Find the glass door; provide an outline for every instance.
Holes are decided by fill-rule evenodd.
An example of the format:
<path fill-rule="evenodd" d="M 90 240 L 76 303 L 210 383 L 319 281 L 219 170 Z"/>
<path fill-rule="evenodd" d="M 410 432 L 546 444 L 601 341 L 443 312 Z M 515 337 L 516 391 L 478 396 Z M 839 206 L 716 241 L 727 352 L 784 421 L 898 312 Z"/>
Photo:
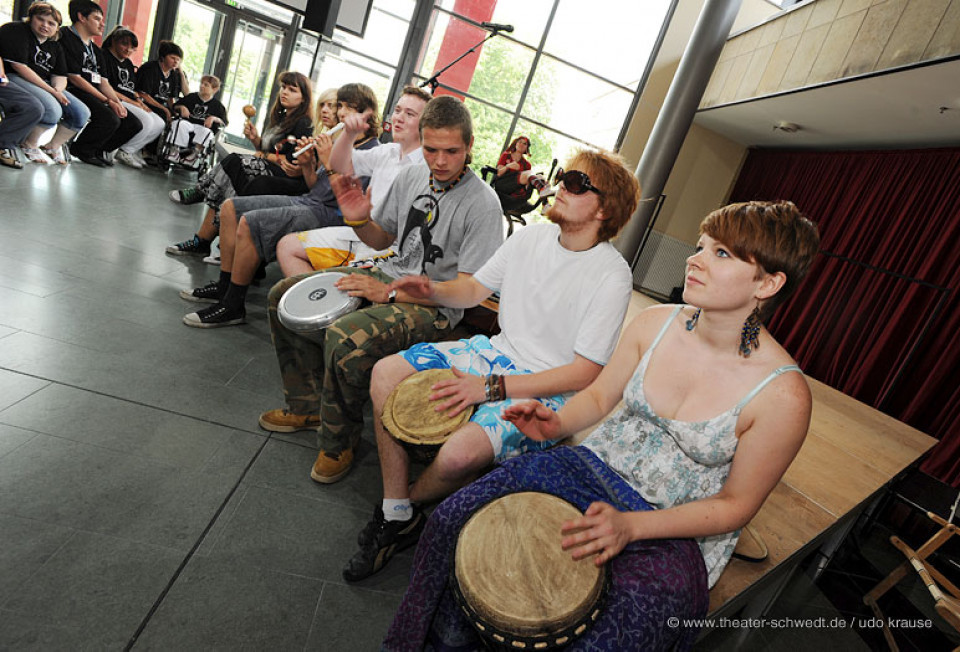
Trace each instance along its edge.
<path fill-rule="evenodd" d="M 256 108 L 255 124 L 261 127 L 268 110 L 277 68 L 282 54 L 284 39 L 294 14 L 286 10 L 257 0 L 247 0 L 242 4 L 236 0 L 225 0 L 212 6 L 192 0 L 179 0 L 173 39 L 184 51 L 183 67 L 193 92 L 198 89 L 202 74 L 213 74 L 223 82 L 218 97 L 227 109 L 228 125 L 224 133 L 228 143 L 250 148 L 250 143 L 242 135 L 245 118 L 243 107 L 249 104 Z"/>
<path fill-rule="evenodd" d="M 267 112 L 283 44 L 285 29 L 245 17 L 236 20 L 231 33 L 232 46 L 226 68 L 221 76 L 223 83 L 220 98 L 227 109 L 229 123 L 225 131 L 227 141 L 238 144 L 247 142 L 242 135 L 244 119 L 243 107 L 249 104 L 256 108 L 255 125 L 262 126 Z"/>
<path fill-rule="evenodd" d="M 188 78 L 191 91 L 198 91 L 200 77 L 209 72 L 216 74 L 215 70 L 218 63 L 218 55 L 222 47 L 222 37 L 228 18 L 226 13 L 189 0 L 180 1 L 172 40 L 182 48 L 184 55 L 181 65 Z"/>

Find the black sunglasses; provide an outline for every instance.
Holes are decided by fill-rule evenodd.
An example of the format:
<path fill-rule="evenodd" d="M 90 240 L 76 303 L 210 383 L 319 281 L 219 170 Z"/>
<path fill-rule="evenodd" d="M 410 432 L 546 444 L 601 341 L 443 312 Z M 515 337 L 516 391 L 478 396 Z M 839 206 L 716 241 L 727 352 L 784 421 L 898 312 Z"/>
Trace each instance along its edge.
<path fill-rule="evenodd" d="M 590 180 L 587 174 L 577 170 L 570 170 L 564 172 L 558 176 L 559 181 L 563 183 L 565 189 L 572 194 L 577 195 L 581 195 L 588 191 L 592 191 L 602 196 L 603 192 L 591 184 Z"/>

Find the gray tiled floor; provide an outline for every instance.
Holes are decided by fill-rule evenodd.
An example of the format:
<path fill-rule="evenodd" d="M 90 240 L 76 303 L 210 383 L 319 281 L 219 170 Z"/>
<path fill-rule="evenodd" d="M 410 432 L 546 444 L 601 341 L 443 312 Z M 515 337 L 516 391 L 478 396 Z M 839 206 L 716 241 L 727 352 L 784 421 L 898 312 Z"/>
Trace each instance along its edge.
<path fill-rule="evenodd" d="M 20 172 L 0 170 L 0 496 L 0 649 L 238 649 L 376 649 L 404 590 L 413 552 L 402 553 L 382 574 L 358 586 L 347 586 L 339 574 L 379 496 L 379 470 L 370 432 L 360 447 L 357 467 L 343 483 L 321 488 L 307 477 L 316 452 L 311 434 L 270 437 L 255 425 L 258 413 L 283 403 L 265 315 L 265 294 L 278 272 L 250 292 L 247 327 L 201 332 L 181 326 L 180 317 L 196 307 L 178 298 L 177 290 L 215 278 L 216 269 L 198 262 L 165 256 L 162 247 L 192 234 L 204 208 L 176 206 L 167 200 L 166 192 L 190 182 L 189 176 L 121 168 L 99 170 L 77 163 L 65 169 L 30 167 Z"/>

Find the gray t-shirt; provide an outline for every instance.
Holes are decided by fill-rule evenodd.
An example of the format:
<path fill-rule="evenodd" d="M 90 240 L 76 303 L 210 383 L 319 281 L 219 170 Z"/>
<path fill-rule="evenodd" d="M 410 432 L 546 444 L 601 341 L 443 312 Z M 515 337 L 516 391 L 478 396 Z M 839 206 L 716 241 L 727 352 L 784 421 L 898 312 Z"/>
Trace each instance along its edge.
<path fill-rule="evenodd" d="M 474 274 L 490 258 L 503 241 L 502 209 L 495 192 L 469 169 L 457 185 L 446 192 L 432 192 L 429 187 L 430 170 L 427 166 L 414 165 L 401 170 L 386 196 L 377 221 L 384 230 L 396 236 L 396 255 L 382 262 L 380 269 L 392 277 L 425 274 L 434 281 L 452 280 L 460 273 Z M 439 309 L 455 326 L 462 316 L 463 310 L 443 307 Z"/>

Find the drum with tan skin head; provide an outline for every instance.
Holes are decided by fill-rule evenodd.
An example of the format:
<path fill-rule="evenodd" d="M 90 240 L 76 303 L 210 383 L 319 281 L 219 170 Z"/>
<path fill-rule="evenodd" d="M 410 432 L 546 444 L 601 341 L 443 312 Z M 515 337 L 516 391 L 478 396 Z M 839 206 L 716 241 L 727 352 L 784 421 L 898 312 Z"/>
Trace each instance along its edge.
<path fill-rule="evenodd" d="M 403 445 L 413 459 L 426 463 L 434 458 L 442 445 L 453 433 L 468 421 L 473 412 L 472 406 L 451 417 L 445 412 L 436 412 L 437 402 L 430 399 L 432 385 L 440 381 L 456 377 L 451 369 L 429 369 L 415 373 L 398 383 L 385 402 L 382 414 L 383 425 L 390 434 Z"/>
<path fill-rule="evenodd" d="M 584 633 L 599 616 L 608 581 L 607 566 L 597 567 L 592 558 L 576 561 L 560 547 L 562 522 L 583 515 L 577 508 L 565 500 L 550 494 L 535 492 L 520 492 L 495 499 L 477 511 L 461 530 L 456 548 L 454 564 L 455 592 L 471 623 L 487 641 L 506 649 L 527 650 L 548 649 L 565 645 Z"/>

